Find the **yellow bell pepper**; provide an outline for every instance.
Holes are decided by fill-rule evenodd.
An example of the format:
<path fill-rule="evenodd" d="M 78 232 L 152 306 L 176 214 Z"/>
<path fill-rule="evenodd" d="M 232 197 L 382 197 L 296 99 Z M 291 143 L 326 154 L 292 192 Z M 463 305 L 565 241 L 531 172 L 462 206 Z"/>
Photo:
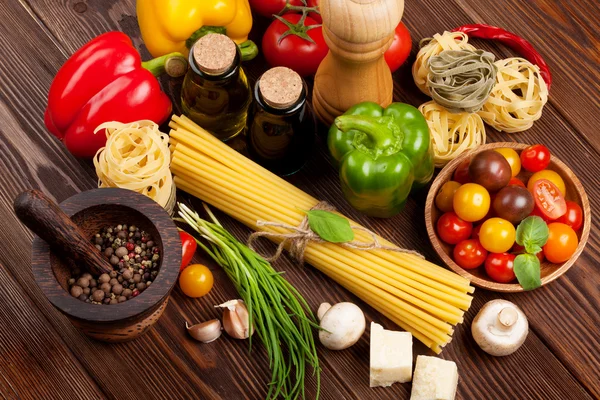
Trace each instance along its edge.
<path fill-rule="evenodd" d="M 142 37 L 149 51 L 154 58 L 173 52 L 180 52 L 187 56 L 191 44 L 205 33 L 213 32 L 224 33 L 237 43 L 242 51 L 243 59 L 249 59 L 256 55 L 257 51 L 256 45 L 247 39 L 252 26 L 252 17 L 248 0 L 138 0 L 136 8 Z M 249 47 L 253 47 L 249 52 Z"/>

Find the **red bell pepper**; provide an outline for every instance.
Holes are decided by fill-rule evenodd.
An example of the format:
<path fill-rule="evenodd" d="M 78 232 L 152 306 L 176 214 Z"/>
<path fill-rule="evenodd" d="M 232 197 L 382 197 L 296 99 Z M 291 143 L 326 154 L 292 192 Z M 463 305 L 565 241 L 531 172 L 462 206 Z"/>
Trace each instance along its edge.
<path fill-rule="evenodd" d="M 93 39 L 77 51 L 69 58 L 58 72 L 51 85 L 48 97 L 48 105 L 43 119 L 49 131 L 65 143 L 68 150 L 77 157 L 93 157 L 98 150 L 105 145 L 106 137 L 103 133 L 94 134 L 94 128 L 107 121 L 117 121 L 125 123 L 141 120 L 151 120 L 159 124 L 167 119 L 172 109 L 171 101 L 162 90 L 154 74 L 164 71 L 166 61 L 173 58 L 174 54 L 170 54 L 143 64 L 139 55 L 128 36 L 120 32 L 108 32 Z"/>

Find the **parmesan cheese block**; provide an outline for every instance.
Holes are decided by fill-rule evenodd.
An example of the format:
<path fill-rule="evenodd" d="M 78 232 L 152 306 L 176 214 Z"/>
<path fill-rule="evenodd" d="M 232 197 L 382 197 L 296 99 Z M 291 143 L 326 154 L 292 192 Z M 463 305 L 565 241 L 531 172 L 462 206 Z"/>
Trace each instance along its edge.
<path fill-rule="evenodd" d="M 434 357 L 424 356 L 417 356 L 410 400 L 454 400 L 455 398 L 458 380 L 457 366 L 453 361 L 449 361 Z"/>
<path fill-rule="evenodd" d="M 404 383 L 410 381 L 412 376 L 412 334 L 408 332 L 399 332 L 386 330 L 380 325 L 372 322 L 370 336 L 370 387 L 383 386 L 389 386 L 396 382 Z"/>

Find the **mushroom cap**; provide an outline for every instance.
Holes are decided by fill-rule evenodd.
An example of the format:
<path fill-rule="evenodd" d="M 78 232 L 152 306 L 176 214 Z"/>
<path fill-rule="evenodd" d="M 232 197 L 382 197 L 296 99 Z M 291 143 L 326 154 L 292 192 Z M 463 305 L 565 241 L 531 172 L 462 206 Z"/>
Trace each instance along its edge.
<path fill-rule="evenodd" d="M 489 302 L 484 305 L 472 322 L 471 331 L 474 339 L 481 348 L 487 353 L 494 356 L 505 356 L 513 353 L 523 344 L 526 339 L 528 332 L 528 321 L 523 311 L 514 304 L 505 300 L 497 299 Z"/>
<path fill-rule="evenodd" d="M 334 305 L 324 314 L 321 320 L 320 325 L 323 330 L 319 330 L 319 338 L 322 344 L 327 348 L 333 350 L 340 350 L 348 348 L 357 342 L 365 331 L 366 323 L 364 315 L 361 309 L 353 303 L 347 302 L 342 302 Z"/>

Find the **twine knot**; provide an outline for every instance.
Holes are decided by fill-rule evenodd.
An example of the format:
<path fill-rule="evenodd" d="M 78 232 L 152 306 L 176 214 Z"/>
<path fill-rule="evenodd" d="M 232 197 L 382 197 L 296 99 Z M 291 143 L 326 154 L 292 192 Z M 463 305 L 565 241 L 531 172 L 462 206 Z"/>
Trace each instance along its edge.
<path fill-rule="evenodd" d="M 289 244 L 289 252 L 292 257 L 297 260 L 299 264 L 304 264 L 304 255 L 307 245 L 311 242 L 322 243 L 327 242 L 310 228 L 307 215 L 305 216 L 298 226 L 282 223 L 263 221 L 257 221 L 257 226 L 277 227 L 287 229 L 291 233 L 256 232 L 250 235 L 247 246 L 254 251 L 257 251 L 254 246 L 255 241 L 261 237 L 282 239 L 274 254 L 270 256 L 263 256 L 267 261 L 272 262 L 276 261 L 281 255 L 285 246 Z M 382 245 L 374 232 L 366 228 L 359 226 L 350 226 L 354 230 L 359 230 L 368 233 L 371 237 L 371 242 L 363 242 L 354 240 L 349 242 L 337 243 L 342 247 L 361 250 L 386 250 L 405 253 L 414 255 L 424 259 L 424 256 L 415 251 L 391 246 Z M 335 207 L 325 201 L 321 201 L 310 210 L 335 211 Z"/>

